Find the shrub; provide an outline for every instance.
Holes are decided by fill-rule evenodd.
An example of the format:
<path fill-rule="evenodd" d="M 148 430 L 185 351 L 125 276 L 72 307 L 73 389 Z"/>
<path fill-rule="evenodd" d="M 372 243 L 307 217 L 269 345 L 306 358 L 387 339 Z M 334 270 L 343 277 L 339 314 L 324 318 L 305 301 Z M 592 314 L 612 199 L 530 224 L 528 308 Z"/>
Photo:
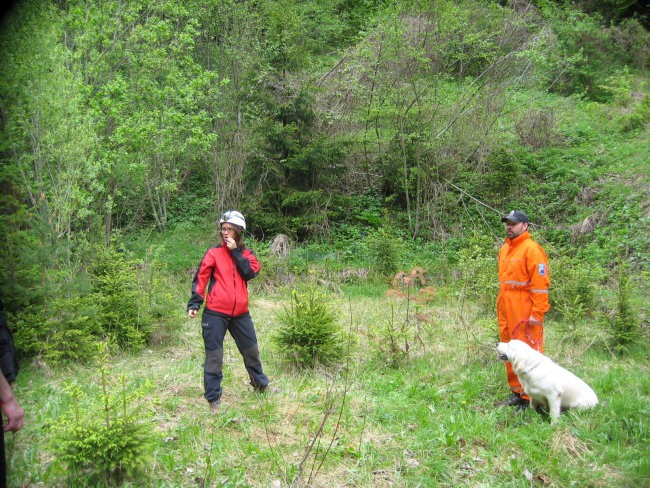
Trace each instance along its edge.
<path fill-rule="evenodd" d="M 611 338 L 611 343 L 616 353 L 621 354 L 626 354 L 629 348 L 633 343 L 637 342 L 640 337 L 639 323 L 631 303 L 631 291 L 628 266 L 619 265 L 617 280 L 618 284 L 616 292 L 617 303 L 614 313 L 609 319 L 609 330 Z"/>
<path fill-rule="evenodd" d="M 460 282 L 463 288 L 461 292 L 464 297 L 478 306 L 480 313 L 487 314 L 493 313 L 498 292 L 497 258 L 498 250 L 494 243 L 493 238 L 487 235 L 474 234 L 469 240 L 467 247 L 459 251 L 459 262 L 457 266 L 460 274 Z"/>
<path fill-rule="evenodd" d="M 150 385 L 146 385 L 134 393 L 128 394 L 124 376 L 120 377 L 121 390 L 116 393 L 110 390 L 111 381 L 108 370 L 108 347 L 102 342 L 99 346 L 99 367 L 100 391 L 98 397 L 88 398 L 77 384 L 73 383 L 67 388 L 72 397 L 73 408 L 57 422 L 52 440 L 53 450 L 58 456 L 57 465 L 67 471 L 71 477 L 98 477 L 107 483 L 134 477 L 144 472 L 149 463 L 154 438 L 149 423 L 138 419 L 136 408 L 130 411 L 126 410 L 133 401 L 143 395 Z"/>
<path fill-rule="evenodd" d="M 98 306 L 91 297 L 74 296 L 69 298 L 62 297 L 51 301 L 42 307 L 31 306 L 20 312 L 14 319 L 16 344 L 22 355 L 29 357 L 40 356 L 49 361 L 56 362 L 67 360 L 84 361 L 94 357 L 96 338 L 101 335 L 101 328 L 96 318 L 98 314 Z"/>
<path fill-rule="evenodd" d="M 372 236 L 368 239 L 368 249 L 371 261 L 372 270 L 382 276 L 389 276 L 395 274 L 399 268 L 399 247 L 397 243 L 397 236 L 386 227 L 382 227 Z"/>
<path fill-rule="evenodd" d="M 99 251 L 91 279 L 92 290 L 71 290 L 67 295 L 52 297 L 41 305 L 32 305 L 19 312 L 12 321 L 16 334 L 17 349 L 26 357 L 40 356 L 52 362 L 71 360 L 86 361 L 95 355 L 94 344 L 99 340 L 108 340 L 125 349 L 139 349 L 145 345 L 151 334 L 151 314 L 168 315 L 170 299 L 165 303 L 164 298 L 171 296 L 161 290 L 162 302 L 159 295 L 154 301 L 153 293 L 148 296 L 140 289 L 136 273 L 137 264 L 127 259 L 124 254 L 110 249 Z M 160 287 L 151 272 L 147 288 L 152 291 Z"/>
<path fill-rule="evenodd" d="M 606 102 L 611 99 L 612 93 L 600 86 L 599 81 L 605 79 L 615 66 L 620 66 L 626 57 L 624 48 L 619 44 L 615 42 L 611 31 L 602 28 L 603 20 L 601 16 L 597 14 L 590 15 L 579 11 L 567 5 L 558 7 L 551 3 L 546 3 L 544 9 L 549 18 L 550 24 L 557 39 L 559 50 L 557 54 L 559 63 L 565 66 L 557 81 L 553 86 L 554 90 L 566 95 L 575 94 L 583 95 L 592 100 Z"/>
<path fill-rule="evenodd" d="M 94 269 L 94 280 L 92 293 L 100 307 L 98 320 L 104 335 L 121 347 L 138 350 L 144 346 L 151 332 L 151 324 L 149 316 L 145 313 L 140 313 L 142 303 L 148 303 L 138 287 L 136 272 L 136 263 L 127 259 L 123 253 L 108 248 L 101 253 Z"/>
<path fill-rule="evenodd" d="M 587 265 L 572 259 L 563 257 L 552 261 L 550 265 L 551 279 L 551 312 L 559 315 L 568 320 L 572 328 L 576 327 L 579 320 L 591 316 L 595 305 L 596 288 L 599 278 L 593 265 Z"/>
<path fill-rule="evenodd" d="M 517 121 L 515 125 L 515 131 L 522 146 L 535 150 L 552 145 L 556 137 L 555 133 L 556 119 L 554 112 L 550 109 L 532 109 Z M 503 183 L 507 183 L 511 186 L 515 186 L 519 172 L 513 172 L 503 171 L 502 178 Z M 513 161 L 510 165 L 516 171 L 522 171 Z M 499 169 L 503 169 L 508 170 L 508 167 L 502 165 Z"/>
<path fill-rule="evenodd" d="M 311 286 L 301 290 L 293 290 L 289 305 L 284 306 L 277 316 L 281 326 L 273 339 L 282 354 L 293 363 L 301 367 L 312 367 L 318 364 L 328 365 L 335 363 L 343 358 L 345 354 L 343 335 L 337 320 L 337 315 L 324 293 L 315 287 Z"/>
<path fill-rule="evenodd" d="M 626 113 L 619 118 L 619 123 L 623 132 L 630 132 L 644 127 L 650 120 L 650 96 L 645 95 L 630 113 Z"/>
<path fill-rule="evenodd" d="M 611 25 L 609 29 L 612 38 L 626 53 L 630 62 L 634 67 L 642 70 L 647 68 L 650 57 L 650 33 L 639 18 L 625 18 L 615 25 Z"/>

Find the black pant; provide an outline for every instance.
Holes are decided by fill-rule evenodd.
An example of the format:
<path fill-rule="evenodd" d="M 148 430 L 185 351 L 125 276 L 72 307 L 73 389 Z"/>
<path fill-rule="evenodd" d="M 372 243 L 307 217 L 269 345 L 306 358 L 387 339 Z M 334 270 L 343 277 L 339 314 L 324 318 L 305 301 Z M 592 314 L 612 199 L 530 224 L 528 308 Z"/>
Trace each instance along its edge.
<path fill-rule="evenodd" d="M 263 373 L 256 336 L 253 323 L 249 313 L 234 317 L 229 317 L 205 312 L 202 317 L 202 332 L 205 348 L 204 378 L 205 398 L 210 402 L 218 400 L 222 393 L 221 383 L 223 376 L 222 368 L 223 360 L 223 344 L 226 332 L 229 331 L 243 357 L 245 366 L 250 378 L 251 385 L 256 388 L 265 388 L 270 381 Z"/>

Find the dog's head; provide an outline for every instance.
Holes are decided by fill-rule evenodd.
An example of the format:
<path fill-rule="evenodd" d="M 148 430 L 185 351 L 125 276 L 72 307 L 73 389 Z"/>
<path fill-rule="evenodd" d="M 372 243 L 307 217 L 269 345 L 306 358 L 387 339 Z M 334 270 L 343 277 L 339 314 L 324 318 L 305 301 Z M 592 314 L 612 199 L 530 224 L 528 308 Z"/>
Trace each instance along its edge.
<path fill-rule="evenodd" d="M 524 351 L 532 349 L 525 343 L 519 340 L 514 339 L 507 343 L 501 342 L 497 345 L 497 354 L 499 359 L 503 361 L 512 361 L 516 357 L 526 353 Z"/>
<path fill-rule="evenodd" d="M 497 346 L 497 354 L 498 358 L 502 361 L 508 361 L 508 355 L 509 343 L 507 343 L 499 342 Z"/>

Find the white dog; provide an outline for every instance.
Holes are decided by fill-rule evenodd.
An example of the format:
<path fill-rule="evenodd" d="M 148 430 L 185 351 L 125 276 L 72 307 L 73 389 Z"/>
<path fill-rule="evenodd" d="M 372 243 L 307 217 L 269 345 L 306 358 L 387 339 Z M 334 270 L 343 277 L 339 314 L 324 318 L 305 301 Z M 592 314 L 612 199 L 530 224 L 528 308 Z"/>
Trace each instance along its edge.
<path fill-rule="evenodd" d="M 510 362 L 514 371 L 517 375 L 526 395 L 530 396 L 530 408 L 536 408 L 540 406 L 546 407 L 553 421 L 559 418 L 561 411 L 571 408 L 590 408 L 598 405 L 598 399 L 596 394 L 586 383 L 569 371 L 560 366 L 547 357 L 520 340 L 512 340 L 507 343 L 500 342 L 497 348 L 498 355 L 501 360 Z"/>

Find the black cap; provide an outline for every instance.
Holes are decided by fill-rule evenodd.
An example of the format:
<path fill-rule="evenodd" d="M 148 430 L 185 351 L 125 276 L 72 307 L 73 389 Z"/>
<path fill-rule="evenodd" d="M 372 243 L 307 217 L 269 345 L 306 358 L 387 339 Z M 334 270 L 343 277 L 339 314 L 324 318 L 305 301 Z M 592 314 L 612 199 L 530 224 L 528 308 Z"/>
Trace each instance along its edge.
<path fill-rule="evenodd" d="M 513 210 L 508 214 L 503 216 L 501 219 L 502 222 L 522 223 L 528 223 L 529 219 L 527 215 L 523 212 L 518 210 Z"/>

